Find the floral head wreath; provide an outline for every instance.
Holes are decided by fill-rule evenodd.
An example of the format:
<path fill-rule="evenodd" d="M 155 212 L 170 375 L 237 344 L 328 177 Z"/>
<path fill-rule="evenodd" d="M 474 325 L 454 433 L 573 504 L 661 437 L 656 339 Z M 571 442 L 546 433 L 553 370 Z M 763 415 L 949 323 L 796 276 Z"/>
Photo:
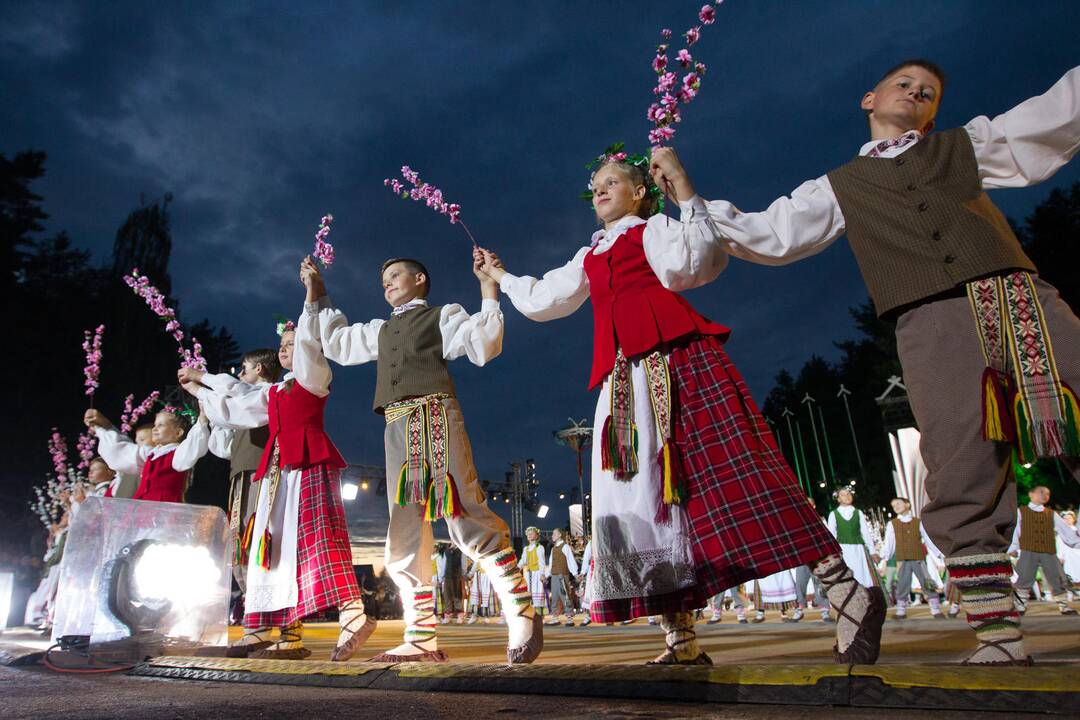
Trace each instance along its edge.
<path fill-rule="evenodd" d="M 194 425 L 198 418 L 199 414 L 198 408 L 188 404 L 185 402 L 178 406 L 159 401 L 161 408 L 160 412 L 170 413 L 177 416 L 185 417 L 191 425 Z"/>
<path fill-rule="evenodd" d="M 840 487 L 835 490 L 832 494 L 834 499 L 838 498 L 839 494 L 842 492 L 847 492 L 854 496 L 855 496 L 856 492 L 855 488 L 849 484 Z"/>
<path fill-rule="evenodd" d="M 285 317 L 285 316 L 279 314 L 276 317 L 277 322 L 276 327 L 276 332 L 279 337 L 283 336 L 285 332 L 295 331 L 296 326 L 294 321 Z"/>
<path fill-rule="evenodd" d="M 651 160 L 651 152 L 644 154 L 630 154 L 625 151 L 625 143 L 619 142 L 609 146 L 603 153 L 584 166 L 591 171 L 588 189 L 580 194 L 580 199 L 591 202 L 594 196 L 592 181 L 596 174 L 603 165 L 610 163 L 619 163 L 634 166 L 643 170 L 645 177 L 645 187 L 648 195 L 657 199 L 657 212 L 663 212 L 664 206 L 664 196 L 662 191 L 653 181 L 649 171 Z"/>

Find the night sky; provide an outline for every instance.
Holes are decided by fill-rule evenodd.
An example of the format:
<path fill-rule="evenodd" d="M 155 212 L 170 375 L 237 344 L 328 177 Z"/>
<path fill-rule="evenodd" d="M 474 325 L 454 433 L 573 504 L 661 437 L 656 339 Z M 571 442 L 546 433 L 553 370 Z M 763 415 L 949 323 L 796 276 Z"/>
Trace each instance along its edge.
<path fill-rule="evenodd" d="M 387 314 L 378 281 L 379 264 L 388 256 L 413 255 L 432 267 L 434 303 L 459 302 L 480 308 L 465 234 L 425 207 L 393 198 L 381 181 L 408 163 L 463 207 L 462 216 L 481 243 L 498 251 L 511 272 L 537 275 L 568 260 L 595 229 L 591 212 L 576 198 L 588 179 L 583 164 L 616 139 L 643 149 L 649 127 L 644 115 L 655 79 L 649 65 L 661 26 L 679 33 L 695 23 L 700 2 L 471 3 L 167 3 L 5 2 L 0 8 L 0 151 L 45 150 L 48 176 L 34 187 L 45 198 L 49 232 L 65 229 L 102 262 L 109 256 L 117 227 L 141 199 L 173 193 L 172 287 L 188 323 L 204 317 L 230 328 L 244 349 L 275 344 L 274 313 L 298 314 L 304 297 L 296 273 L 322 214 L 332 211 L 337 262 L 326 274 L 331 296 L 356 322 Z M 751 211 L 848 159 L 869 136 L 857 101 L 885 69 L 906 56 L 926 56 L 941 64 L 949 75 L 937 127 L 954 127 L 981 113 L 992 116 L 1047 88 L 1079 60 L 1080 2 L 816 2 L 728 0 L 693 51 L 710 68 L 700 95 L 686 110 L 675 144 L 701 195 L 726 198 Z M 555 445 L 550 431 L 593 413 L 595 398 L 585 390 L 591 351 L 591 312 L 587 305 L 572 318 L 542 325 L 526 320 L 505 302 L 507 332 L 502 357 L 480 370 L 461 360 L 452 365 L 482 478 L 499 479 L 511 458 L 536 457 L 544 501 L 557 506 L 557 491 L 576 484 L 572 452 Z M 822 255 L 776 270 L 734 261 L 716 283 L 688 294 L 700 311 L 734 329 L 728 349 L 761 402 L 781 368 L 796 371 L 813 352 L 835 360 L 834 342 L 854 333 L 847 309 L 867 297 L 852 256 L 842 241 Z M 337 369 L 327 424 L 349 462 L 382 464 L 382 420 L 371 412 L 375 368 Z M 1006 215 L 1020 221 L 1052 189 L 1080 180 L 1080 163 L 1074 162 L 1042 187 L 991 193 Z"/>

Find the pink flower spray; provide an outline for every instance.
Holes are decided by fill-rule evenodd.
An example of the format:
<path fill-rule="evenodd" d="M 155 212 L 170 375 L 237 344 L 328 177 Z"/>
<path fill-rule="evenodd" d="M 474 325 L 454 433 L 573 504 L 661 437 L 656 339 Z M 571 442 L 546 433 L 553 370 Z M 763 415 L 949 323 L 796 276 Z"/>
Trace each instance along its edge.
<path fill-rule="evenodd" d="M 334 248 L 326 239 L 330 232 L 330 225 L 333 220 L 333 216 L 328 213 L 321 219 L 319 228 L 315 236 L 315 243 L 313 256 L 320 261 L 324 268 L 328 268 L 334 263 Z"/>
<path fill-rule="evenodd" d="M 442 191 L 429 183 L 421 181 L 417 172 L 406 165 L 401 167 L 401 176 L 413 187 L 409 188 L 399 180 L 388 178 L 384 180 L 384 186 L 390 187 L 392 191 L 403 199 L 410 199 L 414 201 L 419 201 L 423 200 L 428 207 L 443 215 L 447 216 L 451 224 L 459 224 L 472 242 L 475 249 L 477 244 L 473 236 L 465 224 L 460 218 L 460 205 L 447 202 L 444 198 Z"/>
<path fill-rule="evenodd" d="M 202 355 L 202 347 L 195 337 L 191 337 L 192 349 L 188 350 L 184 344 L 184 334 L 181 324 L 177 319 L 175 311 L 166 304 L 164 295 L 155 287 L 150 284 L 147 277 L 139 274 L 138 269 L 134 268 L 131 275 L 125 275 L 123 280 L 138 295 L 142 298 L 155 314 L 165 321 L 165 331 L 172 335 L 177 344 L 182 367 L 196 369 L 202 371 L 206 371 L 206 362 Z"/>
<path fill-rule="evenodd" d="M 138 406 L 133 406 L 134 394 L 129 394 L 125 400 L 125 404 L 124 411 L 121 416 L 120 431 L 126 435 L 130 435 L 133 428 L 139 419 L 148 413 L 160 396 L 160 392 L 155 390 Z"/>
<path fill-rule="evenodd" d="M 93 397 L 96 390 L 99 386 L 100 366 L 102 358 L 102 341 L 105 325 L 99 325 L 93 332 L 84 330 L 84 340 L 82 347 L 86 355 L 86 365 L 84 369 L 85 382 L 84 380 L 85 393 L 90 399 L 90 405 L 93 406 Z"/>

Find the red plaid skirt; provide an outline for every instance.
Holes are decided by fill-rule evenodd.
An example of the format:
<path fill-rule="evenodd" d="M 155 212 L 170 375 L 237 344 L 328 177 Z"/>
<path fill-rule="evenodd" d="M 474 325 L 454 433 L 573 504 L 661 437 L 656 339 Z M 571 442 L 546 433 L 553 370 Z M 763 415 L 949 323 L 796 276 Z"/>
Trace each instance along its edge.
<path fill-rule="evenodd" d="M 354 572 L 346 520 L 340 495 L 339 472 L 321 464 L 306 469 L 302 472 L 299 505 L 297 555 L 298 602 L 296 606 L 271 612 L 249 613 L 244 616 L 244 627 L 283 627 L 325 609 L 337 607 L 361 596 Z"/>
<path fill-rule="evenodd" d="M 674 431 L 688 493 L 685 503 L 695 564 L 697 585 L 661 596 L 594 601 L 590 608 L 595 622 L 613 622 L 644 616 L 704 608 L 708 598 L 730 587 L 783 570 L 813 563 L 831 554 L 840 554 L 840 547 L 809 502 L 779 450 L 743 380 L 716 337 L 696 338 L 673 348 L 669 361 L 672 377 Z"/>

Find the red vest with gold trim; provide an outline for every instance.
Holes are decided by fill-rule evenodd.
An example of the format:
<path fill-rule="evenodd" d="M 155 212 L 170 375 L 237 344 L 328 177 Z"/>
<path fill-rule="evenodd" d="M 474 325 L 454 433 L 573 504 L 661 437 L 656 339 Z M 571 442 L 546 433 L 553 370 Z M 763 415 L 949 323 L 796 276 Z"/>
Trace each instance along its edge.
<path fill-rule="evenodd" d="M 297 382 L 293 382 L 287 391 L 280 384 L 270 388 L 268 416 L 269 438 L 263 452 L 260 464 L 254 478 L 259 480 L 269 469 L 275 441 L 280 449 L 280 467 L 289 466 L 303 468 L 326 463 L 332 469 L 344 468 L 346 463 L 324 430 L 324 409 L 329 396 L 319 397 L 308 391 Z"/>
<path fill-rule="evenodd" d="M 647 353 L 666 343 L 691 335 L 716 335 L 722 341 L 727 340 L 730 330 L 703 317 L 682 296 L 664 287 L 649 264 L 643 248 L 643 238 L 646 225 L 641 224 L 627 230 L 608 250 L 598 255 L 590 251 L 585 257 L 584 268 L 589 280 L 594 317 L 594 354 L 589 387 L 590 391 L 600 385 L 613 368 L 618 346 L 628 358 Z"/>

